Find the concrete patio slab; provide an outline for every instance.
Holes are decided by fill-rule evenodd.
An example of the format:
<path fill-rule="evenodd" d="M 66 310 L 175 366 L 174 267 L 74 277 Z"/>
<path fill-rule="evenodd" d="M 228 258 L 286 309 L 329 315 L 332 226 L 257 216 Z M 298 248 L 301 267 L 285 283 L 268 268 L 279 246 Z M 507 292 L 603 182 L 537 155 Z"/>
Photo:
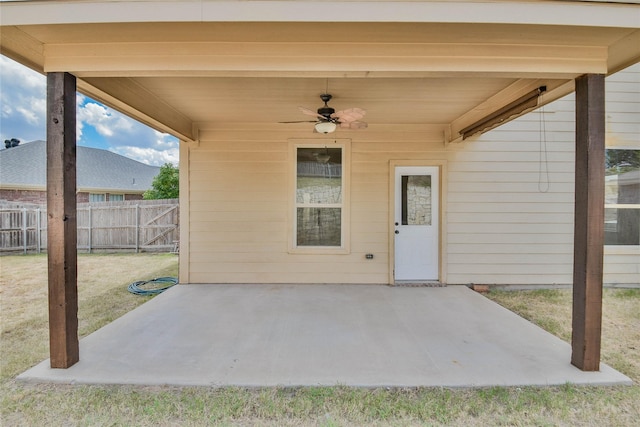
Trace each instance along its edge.
<path fill-rule="evenodd" d="M 51 369 L 47 360 L 19 376 L 20 380 L 42 382 L 117 384 L 225 386 L 306 386 L 327 385 L 408 387 L 427 386 L 459 387 L 582 384 L 632 384 L 629 378 L 602 363 L 600 372 L 582 372 L 570 364 L 570 345 L 464 286 L 453 286 L 438 288 L 394 287 L 370 285 L 178 285 L 85 338 L 80 343 L 80 362 L 67 370 Z"/>

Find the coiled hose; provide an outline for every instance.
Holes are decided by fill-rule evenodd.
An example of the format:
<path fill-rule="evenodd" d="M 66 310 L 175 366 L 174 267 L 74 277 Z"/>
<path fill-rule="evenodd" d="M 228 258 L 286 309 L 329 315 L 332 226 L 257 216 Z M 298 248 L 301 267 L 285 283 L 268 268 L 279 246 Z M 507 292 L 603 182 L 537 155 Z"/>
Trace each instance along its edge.
<path fill-rule="evenodd" d="M 145 281 L 138 281 L 131 283 L 128 287 L 128 291 L 134 294 L 146 296 L 159 294 L 170 288 L 178 283 L 178 279 L 174 277 L 159 277 L 151 280 Z M 150 286 L 150 288 L 143 289 L 142 286 L 146 286 Z"/>

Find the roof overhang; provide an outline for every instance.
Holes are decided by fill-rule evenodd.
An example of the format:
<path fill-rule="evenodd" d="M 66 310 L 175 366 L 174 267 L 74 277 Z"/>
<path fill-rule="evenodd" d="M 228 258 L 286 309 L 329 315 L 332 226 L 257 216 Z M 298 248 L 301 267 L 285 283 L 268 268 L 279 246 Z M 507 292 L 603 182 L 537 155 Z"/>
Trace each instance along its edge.
<path fill-rule="evenodd" d="M 265 128 L 283 129 L 279 122 L 301 119 L 296 106 L 318 107 L 319 94 L 328 89 L 334 96 L 333 105 L 338 108 L 358 106 L 366 109 L 371 132 L 383 127 L 428 127 L 442 133 L 447 141 L 459 139 L 461 131 L 539 87 L 547 88 L 535 105 L 543 105 L 573 91 L 573 79 L 582 74 L 610 74 L 640 61 L 640 5 L 605 2 L 537 1 L 520 2 L 508 1 L 403 2 L 389 1 L 142 1 L 25 1 L 0 3 L 2 53 L 42 73 L 67 71 L 78 77 L 78 90 L 153 127 L 187 141 L 198 139 L 198 129 L 206 124 L 246 123 Z M 510 120 L 528 109 L 509 115 Z"/>

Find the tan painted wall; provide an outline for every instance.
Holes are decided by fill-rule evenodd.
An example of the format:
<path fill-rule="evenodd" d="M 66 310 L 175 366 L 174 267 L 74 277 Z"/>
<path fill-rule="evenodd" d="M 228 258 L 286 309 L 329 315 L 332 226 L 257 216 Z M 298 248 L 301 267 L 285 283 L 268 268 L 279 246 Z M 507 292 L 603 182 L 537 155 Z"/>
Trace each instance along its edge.
<path fill-rule="evenodd" d="M 457 152 L 449 156 L 449 205 L 448 222 L 449 283 L 550 284 L 572 284 L 575 102 L 574 94 L 564 98 L 481 136 L 475 140 L 455 146 Z M 640 148 L 640 64 L 606 78 L 607 147 Z M 605 246 L 604 282 L 609 284 L 640 283 L 640 246 Z"/>
<path fill-rule="evenodd" d="M 293 128 L 304 130 L 292 132 L 285 127 L 271 131 L 245 130 L 248 126 L 227 125 L 223 128 L 200 131 L 200 145 L 189 152 L 190 245 L 189 281 L 193 283 L 208 282 L 252 283 L 256 282 L 281 283 L 388 283 L 389 263 L 388 169 L 390 159 L 442 159 L 446 157 L 441 133 L 422 128 L 415 131 L 396 129 L 376 129 L 373 125 L 367 131 L 338 132 L 335 136 L 351 137 L 350 253 L 321 255 L 303 254 L 289 254 L 287 237 L 290 225 L 289 182 L 292 164 L 289 158 L 289 138 L 332 142 L 330 138 L 312 133 L 310 124 Z M 374 253 L 374 260 L 365 260 L 366 253 Z"/>
<path fill-rule="evenodd" d="M 564 132 L 562 126 L 547 119 L 552 114 L 545 114 L 547 134 L 546 152 L 548 161 L 544 161 L 545 149 L 540 147 L 540 113 L 535 112 L 479 137 L 456 146 L 457 151 L 451 154 L 449 166 L 449 221 L 448 225 L 449 283 L 504 284 L 569 284 L 572 280 L 573 238 L 573 202 L 574 182 L 573 171 L 574 147 L 572 131 Z"/>
<path fill-rule="evenodd" d="M 447 188 L 443 210 L 443 281 L 452 284 L 568 284 L 572 282 L 574 159 L 574 96 L 569 96 L 478 138 L 457 144 L 443 144 L 440 130 L 423 127 L 371 127 L 366 130 L 335 133 L 336 137 L 351 139 L 350 253 L 321 255 L 289 253 L 287 240 L 290 226 L 290 173 L 292 166 L 289 151 L 289 139 L 332 140 L 324 136 L 311 133 L 311 125 L 276 125 L 269 127 L 247 124 L 206 125 L 201 128 L 199 146 L 183 147 L 181 166 L 191 185 L 182 191 L 182 203 L 189 206 L 189 225 L 182 231 L 190 236 L 187 248 L 182 237 L 181 281 L 195 283 L 389 283 L 390 270 L 389 165 L 391 161 L 424 161 L 424 165 L 445 164 L 447 172 L 442 182 Z M 605 283 L 640 283 L 638 260 L 639 247 L 605 249 Z M 638 137 L 634 127 L 640 122 L 640 102 L 624 88 L 618 95 L 608 95 L 608 108 L 629 111 L 612 120 L 627 140 Z M 611 79 L 630 80 L 638 93 L 638 66 Z M 374 260 L 365 260 L 366 253 L 374 254 Z"/>
<path fill-rule="evenodd" d="M 608 77 L 606 81 L 607 138 L 607 146 L 612 147 L 623 147 L 640 149 L 640 64 L 636 64 L 623 71 Z M 604 281 L 611 284 L 640 283 L 640 246 L 606 246 L 604 258 Z"/>

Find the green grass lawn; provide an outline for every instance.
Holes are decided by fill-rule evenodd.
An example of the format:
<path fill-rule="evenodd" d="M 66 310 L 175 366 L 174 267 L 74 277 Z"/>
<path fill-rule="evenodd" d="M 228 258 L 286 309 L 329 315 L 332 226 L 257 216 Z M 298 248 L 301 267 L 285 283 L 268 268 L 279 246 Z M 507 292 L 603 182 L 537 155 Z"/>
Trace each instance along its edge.
<path fill-rule="evenodd" d="M 239 388 L 37 385 L 14 382 L 13 377 L 48 357 L 46 299 L 46 256 L 0 256 L 0 305 L 2 316 L 0 403 L 2 426 L 108 426 L 295 425 L 322 426 L 431 425 L 478 426 L 497 425 L 520 426 L 636 426 L 640 417 L 640 335 L 640 290 L 605 290 L 603 312 L 603 361 L 631 377 L 637 385 L 612 387 L 587 387 L 566 385 L 559 387 L 498 387 L 482 389 L 415 388 L 409 389 L 365 389 L 342 387 L 267 388 L 252 389 Z M 133 281 L 177 274 L 177 258 L 173 255 L 130 254 L 126 255 L 79 255 L 80 335 L 87 335 L 149 299 L 127 293 L 126 286 Z M 566 340 L 570 337 L 570 291 L 490 292 L 487 296 Z"/>

